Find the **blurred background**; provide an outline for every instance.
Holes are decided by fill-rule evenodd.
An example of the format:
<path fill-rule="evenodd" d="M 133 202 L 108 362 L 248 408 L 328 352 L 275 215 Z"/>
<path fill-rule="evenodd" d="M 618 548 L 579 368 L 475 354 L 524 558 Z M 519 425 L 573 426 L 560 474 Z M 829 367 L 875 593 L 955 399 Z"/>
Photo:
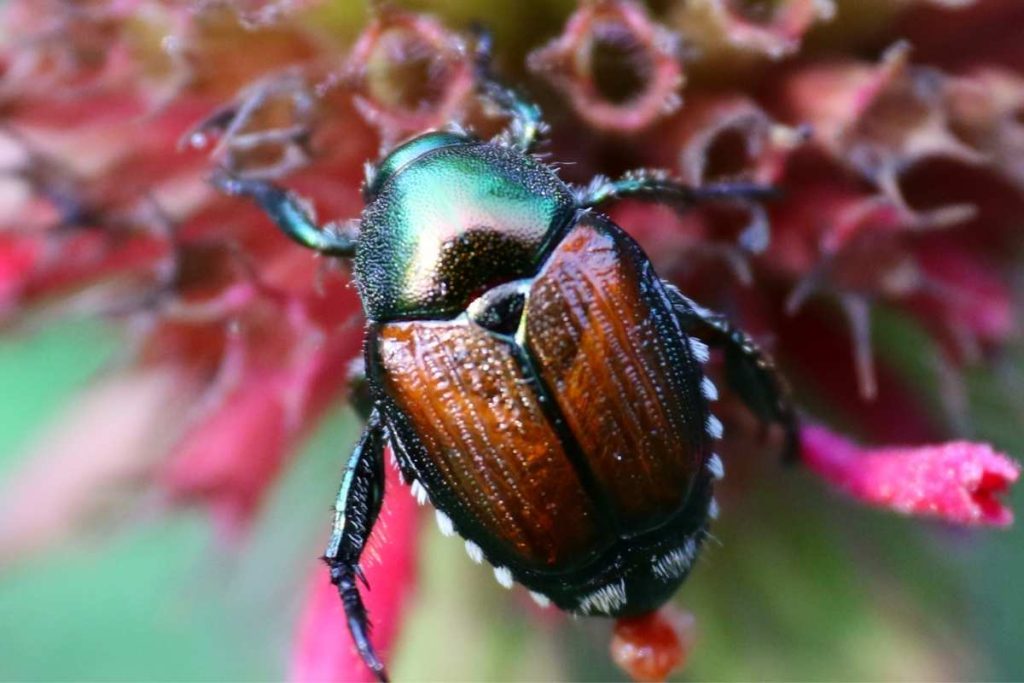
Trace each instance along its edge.
<path fill-rule="evenodd" d="M 137 267 L 121 255 L 93 271 L 79 266 L 57 278 L 69 241 L 58 242 L 58 257 L 21 271 L 8 240 L 27 224 L 42 226 L 31 237 L 68 229 L 68 186 L 49 179 L 50 168 L 110 144 L 94 128 L 137 124 L 139 112 L 113 104 L 126 88 L 144 87 L 162 123 L 129 169 L 112 164 L 74 169 L 72 187 L 106 195 L 80 221 L 102 227 L 139 214 L 125 206 L 149 190 L 182 231 L 173 249 L 188 263 L 170 287 L 191 303 L 213 301 L 224 282 L 202 282 L 208 260 L 180 255 L 206 239 L 189 225 L 244 223 L 237 234 L 271 232 L 259 215 L 223 198 L 196 199 L 153 168 L 176 164 L 200 187 L 211 162 L 274 168 L 339 217 L 358 212 L 358 167 L 377 147 L 429 122 L 431 110 L 380 101 L 401 79 L 374 81 L 375 72 L 410 57 L 395 46 L 365 57 L 357 86 L 368 106 L 342 105 L 344 141 L 327 133 L 340 158 L 313 154 L 290 167 L 229 145 L 177 151 L 177 139 L 219 106 L 249 102 L 243 87 L 273 69 L 318 58 L 340 64 L 370 19 L 359 3 L 181 3 L 128 3 L 133 18 L 103 14 L 103 21 L 132 25 L 124 35 L 105 27 L 99 53 L 152 42 L 147 26 L 191 42 L 192 78 L 170 86 L 152 64 L 107 89 L 83 87 L 65 101 L 51 102 L 56 57 L 17 60 L 30 46 L 23 25 L 80 39 L 92 14 L 60 18 L 64 3 L 2 3 L 4 66 L 0 134 L 21 151 L 17 188 L 0 193 L 9 211 L 0 248 L 0 497 L 0 676 L 4 680 L 278 680 L 287 675 L 309 581 L 316 570 L 341 469 L 361 428 L 332 365 L 332 386 L 301 406 L 301 425 L 281 440 L 276 459 L 240 504 L 231 478 L 204 485 L 156 464 L 173 453 L 193 472 L 215 452 L 236 454 L 240 481 L 262 436 L 232 439 L 220 432 L 190 461 L 177 445 L 234 397 L 211 389 L 227 354 L 219 341 L 165 342 L 181 332 L 145 307 L 110 311 L 117 294 L 164 284 L 159 267 Z M 915 443 L 967 436 L 1018 458 L 1024 455 L 1024 350 L 1019 337 L 1024 107 L 1024 96 L 1006 114 L 1018 138 L 958 136 L 919 153 L 929 126 L 875 135 L 848 128 L 828 140 L 829 120 L 816 120 L 816 159 L 761 164 L 768 151 L 705 151 L 705 165 L 780 184 L 790 203 L 772 210 L 773 247 L 751 251 L 753 286 L 721 264 L 686 266 L 713 221 L 725 221 L 721 243 L 736 242 L 734 219 L 703 215 L 689 223 L 648 207 L 626 206 L 615 216 L 655 254 L 659 269 L 747 323 L 776 346 L 808 417 L 837 424 L 867 443 Z M 1014 680 L 1024 678 L 1024 528 L 972 530 L 862 507 L 830 490 L 804 468 L 781 466 L 775 453 L 741 439 L 727 446 L 722 512 L 697 568 L 675 600 L 697 617 L 699 639 L 680 680 Z M 570 104 L 574 72 L 560 80 L 525 70 L 526 55 L 561 33 L 577 4 L 483 0 L 400 5 L 433 12 L 453 30 L 479 18 L 495 30 L 501 69 L 539 95 L 554 125 L 553 157 L 577 163 L 563 174 L 573 180 L 664 160 L 666 139 L 689 141 L 687 107 L 706 98 L 744 96 L 790 131 L 812 114 L 778 103 L 801 71 L 838 63 L 874 66 L 900 37 L 922 47 L 909 59 L 926 74 L 896 87 L 897 120 L 929 118 L 898 98 L 952 76 L 975 78 L 979 63 L 1024 74 L 1024 49 L 1004 37 L 1024 34 L 1020 4 L 1010 2 L 838 2 L 822 17 L 797 2 L 740 2 L 745 24 L 779 29 L 751 47 L 712 22 L 714 2 L 651 2 L 640 15 L 681 34 L 682 109 L 650 111 L 614 94 L 635 76 L 614 76 L 607 118 L 592 121 Z M 536 610 L 520 588 L 507 593 L 425 518 L 419 534 L 397 540 L 415 546 L 419 572 L 390 652 L 393 680 L 623 680 L 606 652 L 611 624 Z M 814 265 L 793 266 L 786 235 L 806 177 L 823 157 L 864 201 L 886 198 L 907 215 L 886 228 L 885 259 L 893 255 L 889 232 L 912 232 L 914 256 L 921 229 L 956 202 L 980 205 L 982 214 L 949 218 L 938 240 L 999 282 L 967 282 L 966 310 L 998 308 L 1012 322 L 994 333 L 888 286 L 896 269 L 876 278 L 835 277 L 788 323 L 786 296 Z M 870 330 L 849 325 L 838 302 L 851 293 L 873 303 Z M 345 298 L 344 316 L 310 314 L 323 326 L 344 327 L 356 306 L 342 274 L 330 273 Z M 603 55 L 630 63 L 657 41 L 634 37 Z M 223 12 L 217 41 L 186 23 L 205 12 Z M 358 348 L 358 321 L 330 351 L 348 359 Z M 869 342 L 880 379 L 872 390 L 857 354 Z M 114 448 L 146 453 L 131 468 L 101 456 Z M 290 249 L 282 241 L 263 246 L 238 238 L 256 259 Z M 807 347 L 785 341 L 804 334 L 821 343 L 821 362 L 809 362 Z M 240 67 L 268 35 L 277 52 Z M 850 270 L 880 260 L 859 242 Z M 267 329 L 254 322 L 243 333 L 252 345 L 263 345 Z M 317 36 L 292 57 L 290 31 Z M 299 253 L 303 287 L 318 277 L 307 256 Z M 107 78 L 103 68 L 79 56 L 89 69 L 73 78 Z M 111 187 L 136 181 L 140 188 L 130 201 Z M 195 56 L 232 65 L 225 76 Z M 956 180 L 956 191 L 943 195 L 936 178 Z M 225 432 L 261 420 L 248 412 Z M 1024 494 L 1018 488 L 1007 505 L 1024 510 Z M 973 334 L 969 353 L 950 339 Z M 252 392 L 274 392 L 275 383 L 249 385 Z M 107 13 L 106 3 L 87 2 L 80 7 Z M 639 77 L 658 72 L 657 54 Z M 861 149 L 848 144 L 856 136 L 872 139 Z M 942 296 L 960 302 L 948 280 Z M 477 120 L 459 107 L 450 117 Z"/>

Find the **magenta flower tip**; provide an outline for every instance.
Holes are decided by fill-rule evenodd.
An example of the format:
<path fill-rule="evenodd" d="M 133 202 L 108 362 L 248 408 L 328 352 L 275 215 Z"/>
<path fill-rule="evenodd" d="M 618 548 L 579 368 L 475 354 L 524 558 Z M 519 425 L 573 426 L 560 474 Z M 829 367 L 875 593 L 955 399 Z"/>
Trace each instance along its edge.
<path fill-rule="evenodd" d="M 973 526 L 1008 527 L 1013 521 L 1013 512 L 1001 499 L 1019 479 L 1021 466 L 986 444 L 962 441 L 927 446 L 864 448 L 819 426 L 807 426 L 802 431 L 803 461 L 816 473 L 845 493 L 863 502 L 909 515 L 936 517 L 951 523 Z"/>

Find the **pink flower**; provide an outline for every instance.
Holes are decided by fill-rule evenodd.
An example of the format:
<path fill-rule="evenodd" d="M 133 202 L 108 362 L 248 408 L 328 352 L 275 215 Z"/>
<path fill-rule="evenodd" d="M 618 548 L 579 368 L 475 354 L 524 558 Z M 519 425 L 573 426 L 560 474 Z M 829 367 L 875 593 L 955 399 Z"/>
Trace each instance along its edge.
<path fill-rule="evenodd" d="M 242 539 L 300 443 L 334 402 L 348 396 L 350 362 L 360 354 L 362 319 L 347 267 L 312 257 L 285 240 L 253 207 L 215 193 L 207 181 L 214 167 L 281 182 L 307 200 L 321 222 L 343 222 L 360 214 L 363 164 L 408 135 L 457 122 L 487 135 L 499 125 L 475 97 L 468 36 L 440 17 L 378 8 L 358 36 L 345 3 L 275 0 L 169 3 L 158 0 L 9 0 L 0 10 L 9 38 L 0 49 L 0 319 L 14 328 L 39 311 L 101 315 L 124 327 L 128 341 L 117 374 L 96 384 L 0 491 L 0 557 L 6 562 L 53 546 L 102 516 L 109 492 L 140 488 L 169 507 L 191 505 L 205 509 L 224 538 Z M 960 369 L 990 359 L 1020 334 L 1013 304 L 1024 202 L 1024 14 L 1015 0 L 926 0 L 873 4 L 870 14 L 834 0 L 677 0 L 651 11 L 631 0 L 584 2 L 567 18 L 487 5 L 475 17 L 499 28 L 499 69 L 541 99 L 551 126 L 549 153 L 565 180 L 580 184 L 635 167 L 665 167 L 692 185 L 738 180 L 776 185 L 782 196 L 771 203 L 696 207 L 682 216 L 667 207 L 626 201 L 610 209 L 613 218 L 642 243 L 660 273 L 696 300 L 728 314 L 773 351 L 803 408 L 841 420 L 873 443 L 925 443 L 933 445 L 861 447 L 817 424 L 803 428 L 803 463 L 832 487 L 866 504 L 961 525 L 1008 526 L 1014 516 L 1000 498 L 1017 481 L 1020 467 L 985 444 L 960 441 L 954 429 L 932 417 L 928 398 L 892 361 L 891 340 L 872 334 L 872 317 L 880 307 L 930 338 L 949 414 L 963 407 Z M 417 517 L 407 489 L 390 470 L 382 531 L 368 554 L 366 595 L 378 649 L 390 656 L 414 584 Z M 314 572 L 290 667 L 293 680 L 362 680 L 369 676 L 350 644 L 336 591 L 321 568 Z M 662 676 L 689 652 L 692 633 L 657 616 L 619 627 L 615 656 L 637 676 Z M 723 457 L 773 449 L 773 438 L 719 381 L 727 432 Z M 79 444 L 74 437 L 88 421 L 111 424 Z"/>
<path fill-rule="evenodd" d="M 678 93 L 684 79 L 679 59 L 680 45 L 677 36 L 651 20 L 641 5 L 633 0 L 601 0 L 584 4 L 571 16 L 561 36 L 530 54 L 530 68 L 564 90 L 577 115 L 596 128 L 621 132 L 633 132 L 643 129 L 678 108 L 681 102 Z"/>
<path fill-rule="evenodd" d="M 999 500 L 1019 478 L 1020 466 L 987 445 L 960 441 L 931 446 L 905 447 L 862 448 L 822 427 L 808 425 L 802 432 L 802 461 L 830 484 L 861 502 L 893 510 L 902 514 L 935 517 L 951 523 L 970 525 L 1009 526 L 1013 521 L 1013 512 Z"/>

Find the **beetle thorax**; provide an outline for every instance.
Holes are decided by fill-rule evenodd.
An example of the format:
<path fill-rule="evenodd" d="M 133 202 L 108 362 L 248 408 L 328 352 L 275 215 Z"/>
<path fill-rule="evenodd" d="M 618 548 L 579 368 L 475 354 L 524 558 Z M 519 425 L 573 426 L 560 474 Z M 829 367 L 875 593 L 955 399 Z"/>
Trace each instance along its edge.
<path fill-rule="evenodd" d="M 356 281 L 368 318 L 379 321 L 401 318 L 446 318 L 460 313 L 473 298 L 494 285 L 534 275 L 549 246 L 575 213 L 573 193 L 544 165 L 512 149 L 493 144 L 468 142 L 429 149 L 396 169 L 389 167 L 390 176 L 375 187 L 375 193 L 363 214 L 355 267 Z M 396 150 L 396 154 L 415 144 L 415 140 Z"/>

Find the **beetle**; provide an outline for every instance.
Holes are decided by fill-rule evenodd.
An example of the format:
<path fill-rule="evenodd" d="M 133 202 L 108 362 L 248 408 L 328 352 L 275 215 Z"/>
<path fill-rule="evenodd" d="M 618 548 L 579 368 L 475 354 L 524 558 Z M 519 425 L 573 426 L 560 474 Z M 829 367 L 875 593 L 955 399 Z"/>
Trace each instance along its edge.
<path fill-rule="evenodd" d="M 742 183 L 688 187 L 663 172 L 635 171 L 617 180 L 597 178 L 586 187 L 571 187 L 531 153 L 546 128 L 538 107 L 493 78 L 488 39 L 476 41 L 478 94 L 510 118 L 506 130 L 488 142 L 458 128 L 427 132 L 404 143 L 368 169 L 358 230 L 319 228 L 299 197 L 270 182 L 219 172 L 213 181 L 224 192 L 253 199 L 288 237 L 320 253 L 354 261 L 353 278 L 365 312 L 365 385 L 370 394 L 365 429 L 347 464 L 335 507 L 333 529 L 324 557 L 341 598 L 352 638 L 365 664 L 383 681 L 386 672 L 369 639 L 369 619 L 360 594 L 360 558 L 384 498 L 384 449 L 390 445 L 403 478 L 421 503 L 430 500 L 442 532 L 462 536 L 471 559 L 490 563 L 499 584 L 522 583 L 536 600 L 581 615 L 630 616 L 654 611 L 676 591 L 692 567 L 717 506 L 711 493 L 724 468 L 713 447 L 723 428 L 709 408 L 718 391 L 703 370 L 711 344 L 723 348 L 729 385 L 761 419 L 781 423 L 792 451 L 797 427 L 785 385 L 768 356 L 724 317 L 704 309 L 658 277 L 639 244 L 597 210 L 611 200 L 628 197 L 664 202 L 681 209 L 709 199 L 755 201 L 772 194 L 768 187 Z"/>

